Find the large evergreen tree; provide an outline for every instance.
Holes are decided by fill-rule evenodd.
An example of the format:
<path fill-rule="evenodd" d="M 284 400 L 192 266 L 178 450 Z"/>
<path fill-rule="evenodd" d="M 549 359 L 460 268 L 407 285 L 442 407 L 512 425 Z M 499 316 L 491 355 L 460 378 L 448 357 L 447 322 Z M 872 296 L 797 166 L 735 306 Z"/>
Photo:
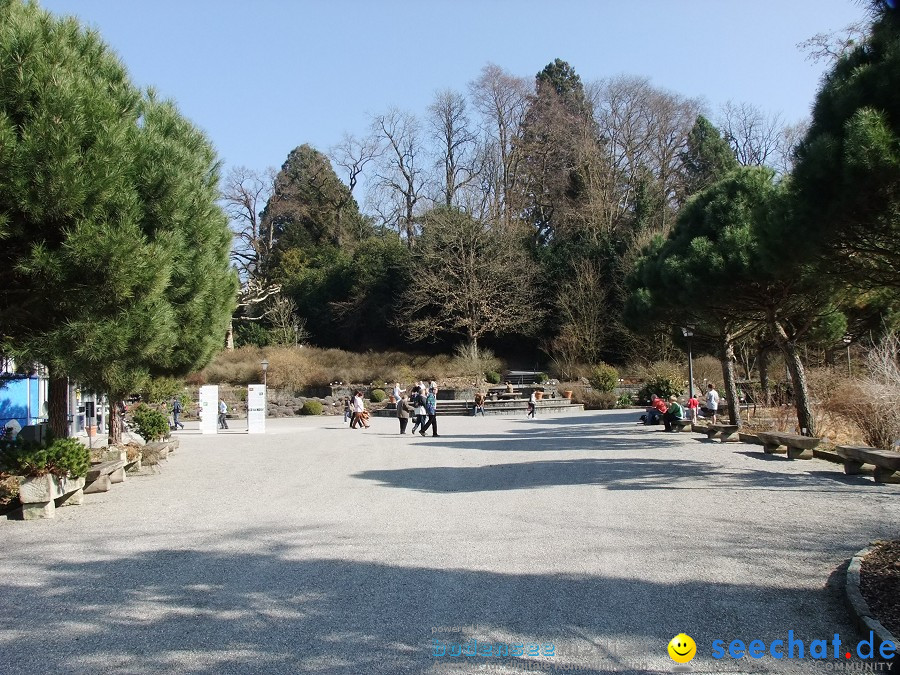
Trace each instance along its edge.
<path fill-rule="evenodd" d="M 94 389 L 121 397 L 151 374 L 181 374 L 206 363 L 221 343 L 237 284 L 228 264 L 229 230 L 217 203 L 217 162 L 208 141 L 169 104 L 139 92 L 130 84 L 126 71 L 95 33 L 83 30 L 73 19 L 56 19 L 33 4 L 7 0 L 0 4 L 0 237 L 0 330 L 4 350 L 22 359 L 46 364 L 50 370 L 50 422 L 56 435 L 67 434 L 66 381 L 71 377 Z"/>
<path fill-rule="evenodd" d="M 339 247 L 353 244 L 368 234 L 367 224 L 360 214 L 357 204 L 350 191 L 338 178 L 327 156 L 305 143 L 291 151 L 275 179 L 274 189 L 263 213 L 263 229 L 271 225 L 274 233 L 274 266 L 291 249 L 308 250 L 313 247 L 327 244 Z"/>
<path fill-rule="evenodd" d="M 862 285 L 900 288 L 900 161 L 900 15 L 895 2 L 873 0 L 876 19 L 866 40 L 839 60 L 827 77 L 817 96 L 808 133 L 798 149 L 795 177 L 797 219 L 782 250 L 794 258 L 817 260 L 822 273 L 837 275 Z"/>
<path fill-rule="evenodd" d="M 697 119 L 688 137 L 686 150 L 681 153 L 682 167 L 684 178 L 683 196 L 688 197 L 711 185 L 739 166 L 731 148 L 715 126 L 701 114 Z"/>

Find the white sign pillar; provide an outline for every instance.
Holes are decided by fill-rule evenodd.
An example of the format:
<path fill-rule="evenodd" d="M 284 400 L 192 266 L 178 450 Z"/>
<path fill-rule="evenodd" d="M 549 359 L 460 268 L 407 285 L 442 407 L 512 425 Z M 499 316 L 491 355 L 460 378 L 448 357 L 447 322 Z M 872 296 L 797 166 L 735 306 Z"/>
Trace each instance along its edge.
<path fill-rule="evenodd" d="M 266 397 L 266 386 L 262 384 L 248 385 L 247 405 L 248 415 L 248 433 L 252 434 L 259 433 L 265 433 L 266 411 L 267 404 Z"/>
<path fill-rule="evenodd" d="M 218 385 L 205 385 L 200 387 L 199 393 L 200 413 L 200 431 L 204 434 L 216 434 L 218 430 Z"/>

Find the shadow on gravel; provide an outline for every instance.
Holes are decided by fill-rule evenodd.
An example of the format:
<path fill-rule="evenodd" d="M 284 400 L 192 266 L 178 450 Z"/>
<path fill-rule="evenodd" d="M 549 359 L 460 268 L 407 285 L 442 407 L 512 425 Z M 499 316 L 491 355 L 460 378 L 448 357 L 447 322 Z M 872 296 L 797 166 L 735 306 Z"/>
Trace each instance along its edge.
<path fill-rule="evenodd" d="M 581 459 L 534 461 L 471 467 L 426 467 L 361 471 L 352 477 L 378 481 L 384 486 L 439 493 L 515 490 L 567 485 L 594 485 L 611 490 L 694 489 L 702 490 L 715 489 L 790 489 L 825 492 L 835 489 L 822 479 L 828 479 L 849 486 L 859 486 L 866 482 L 839 473 L 817 472 L 802 474 L 757 470 L 725 471 L 704 462 L 689 460 L 624 459 L 620 458 L 598 459 Z M 870 484 L 874 490 L 887 493 Z"/>
<path fill-rule="evenodd" d="M 297 560 L 291 547 L 276 547 L 272 550 L 231 554 L 190 550 L 156 550 L 132 556 L 108 557 L 86 563 L 33 564 L 41 584 L 18 586 L 5 579 L 0 587 L 4 611 L 0 615 L 0 665 L 5 673 L 49 672 L 88 673 L 308 673 L 387 674 L 427 672 L 434 664 L 433 638 L 446 646 L 465 642 L 558 644 L 552 663 L 564 671 L 577 664 L 581 673 L 658 671 L 647 660 L 666 670 L 665 646 L 672 636 L 687 629 L 698 645 L 698 662 L 712 664 L 708 651 L 712 640 L 742 637 L 766 640 L 783 639 L 790 628 L 807 641 L 840 632 L 843 639 L 856 639 L 835 593 L 829 587 L 813 591 L 698 581 L 664 584 L 611 576 L 516 574 L 404 567 L 329 559 Z M 445 657 L 455 668 L 433 672 L 475 672 L 488 657 Z M 463 627 L 459 633 L 440 632 L 440 628 Z"/>

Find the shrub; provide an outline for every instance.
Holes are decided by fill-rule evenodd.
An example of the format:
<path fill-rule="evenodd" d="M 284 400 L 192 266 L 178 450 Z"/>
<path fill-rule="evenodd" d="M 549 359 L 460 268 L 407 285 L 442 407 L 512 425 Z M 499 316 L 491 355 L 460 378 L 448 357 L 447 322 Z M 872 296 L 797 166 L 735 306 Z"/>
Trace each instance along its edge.
<path fill-rule="evenodd" d="M 142 403 L 132 411 L 133 420 L 138 434 L 147 441 L 158 441 L 168 436 L 170 431 L 168 420 L 166 415 Z"/>
<path fill-rule="evenodd" d="M 501 379 L 501 374 L 496 371 L 486 371 L 485 374 L 485 379 L 488 383 L 496 385 L 500 383 Z"/>
<path fill-rule="evenodd" d="M 179 396 L 183 391 L 183 385 L 181 381 L 171 377 L 160 377 L 149 379 L 138 393 L 141 395 L 142 400 L 157 404 L 171 401 L 175 396 Z M 184 402 L 182 404 L 184 408 Z"/>
<path fill-rule="evenodd" d="M 616 407 L 617 399 L 614 393 L 582 389 L 573 393 L 573 402 L 579 403 L 583 403 L 586 410 L 597 409 L 603 410 L 610 409 Z"/>
<path fill-rule="evenodd" d="M 621 394 L 616 402 L 616 407 L 622 408 L 626 408 L 630 407 L 634 405 L 631 395 L 626 393 Z"/>
<path fill-rule="evenodd" d="M 613 367 L 605 363 L 601 362 L 593 368 L 589 380 L 592 387 L 599 392 L 613 392 L 618 383 L 619 376 L 617 370 Z"/>
<path fill-rule="evenodd" d="M 369 393 L 370 400 L 374 403 L 380 403 L 384 401 L 387 396 L 384 390 L 380 389 L 374 389 Z"/>
<path fill-rule="evenodd" d="M 312 416 L 321 415 L 323 411 L 323 407 L 322 403 L 316 400 L 307 400 L 299 411 L 299 415 L 314 415 Z"/>
<path fill-rule="evenodd" d="M 85 475 L 90 467 L 90 450 L 73 438 L 52 440 L 47 446 L 33 443 L 25 443 L 21 439 L 0 442 L 0 469 L 9 474 L 30 477 L 37 477 L 49 474 L 62 478 L 67 477 L 80 477 Z"/>
<path fill-rule="evenodd" d="M 845 380 L 844 385 L 833 388 L 825 406 L 831 411 L 841 415 L 855 424 L 859 429 L 866 444 L 886 450 L 893 449 L 895 441 L 900 438 L 900 419 L 895 408 L 900 397 L 900 338 L 895 334 L 889 334 L 877 345 L 870 350 L 866 356 L 867 376 L 861 379 Z"/>
<path fill-rule="evenodd" d="M 536 379 L 537 383 L 540 384 L 546 383 L 550 378 L 549 377 L 546 373 L 542 372 L 541 372 L 537 374 Z"/>
<path fill-rule="evenodd" d="M 667 399 L 672 395 L 680 396 L 684 392 L 686 381 L 684 374 L 684 366 L 666 361 L 658 361 L 643 369 L 642 378 L 644 383 L 638 394 L 639 402 L 643 403 L 649 401 L 651 395 L 655 394 L 662 398 Z"/>

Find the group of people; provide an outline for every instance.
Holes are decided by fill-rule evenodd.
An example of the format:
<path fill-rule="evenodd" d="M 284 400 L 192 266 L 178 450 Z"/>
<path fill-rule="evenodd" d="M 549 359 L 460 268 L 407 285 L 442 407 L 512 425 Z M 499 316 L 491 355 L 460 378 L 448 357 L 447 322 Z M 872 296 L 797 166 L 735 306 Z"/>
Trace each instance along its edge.
<path fill-rule="evenodd" d="M 689 417 L 685 415 L 684 407 L 678 401 L 678 397 L 674 395 L 670 396 L 667 402 L 655 394 L 651 396 L 650 406 L 640 420 L 643 424 L 654 425 L 663 423 L 665 431 L 673 431 L 672 421 L 689 419 L 693 422 L 697 421 L 700 411 L 702 411 L 705 418 L 710 419 L 712 423 L 716 423 L 720 397 L 713 384 L 709 382 L 705 400 L 705 406 L 701 406 L 696 396 L 691 396 L 687 403 Z"/>
<path fill-rule="evenodd" d="M 396 401 L 399 424 L 401 434 L 405 434 L 410 417 L 415 417 L 411 433 L 414 434 L 418 431 L 422 436 L 426 436 L 426 432 L 430 427 L 433 437 L 439 437 L 436 414 L 437 402 L 437 385 L 433 380 L 428 387 L 423 381 L 413 387 L 408 398 L 404 390 L 400 388 L 399 383 L 395 384 L 393 393 Z"/>

